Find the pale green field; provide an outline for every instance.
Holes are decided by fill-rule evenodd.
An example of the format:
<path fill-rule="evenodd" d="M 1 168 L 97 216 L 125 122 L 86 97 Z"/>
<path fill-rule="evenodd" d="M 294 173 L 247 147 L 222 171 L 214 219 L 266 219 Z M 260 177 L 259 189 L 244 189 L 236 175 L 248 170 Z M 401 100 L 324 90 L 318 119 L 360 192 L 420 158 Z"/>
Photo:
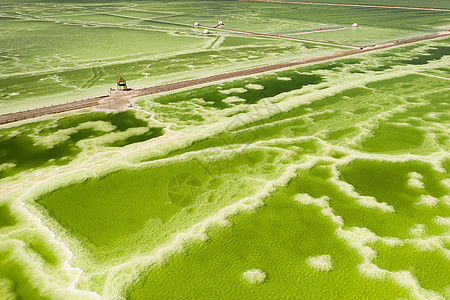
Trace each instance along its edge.
<path fill-rule="evenodd" d="M 213 26 L 220 20 L 226 23 L 226 28 L 266 33 L 282 33 L 350 25 L 356 21 L 362 26 L 356 30 L 347 30 L 307 35 L 301 37 L 346 44 L 367 45 L 435 32 L 450 25 L 450 12 L 439 12 L 346 7 L 226 1 L 182 1 L 110 2 L 106 5 L 101 2 L 48 2 L 24 4 L 12 1 L 2 1 L 0 16 L 0 113 L 10 112 L 105 94 L 110 87 L 115 87 L 115 80 L 120 76 L 126 77 L 132 87 L 143 87 L 250 67 L 314 56 L 345 50 L 337 47 L 270 38 L 202 35 L 201 30 L 193 28 L 192 24 L 197 21 L 204 25 Z"/>
<path fill-rule="evenodd" d="M 330 3 L 353 4 L 358 4 L 381 5 L 399 6 L 414 7 L 419 7 L 440 8 L 450 8 L 450 3 L 446 0 L 429 0 L 425 1 L 419 0 L 356 0 L 358 1 L 350 0 L 309 0 L 306 2 L 315 2 Z M 288 1 L 297 1 L 295 0 L 285 0 Z"/>
<path fill-rule="evenodd" d="M 117 112 L 81 110 L 0 126 L 0 299 L 261 299 L 274 298 L 329 299 L 450 299 L 450 102 L 450 37 L 345 58 L 268 73 L 138 99 L 131 110 Z M 249 13 L 241 22 L 245 30 L 255 30 L 260 19 L 271 17 L 281 22 L 266 24 L 261 30 L 285 32 L 297 29 L 312 29 L 321 25 L 282 10 L 282 3 L 189 2 L 189 11 L 178 2 L 86 3 L 24 6 L 8 3 L 8 14 L 24 19 L 33 15 L 55 21 L 13 19 L 23 44 L 0 58 L 15 57 L 5 78 L 17 78 L 16 93 L 40 92 L 39 103 L 54 96 L 42 85 L 28 90 L 30 82 L 47 82 L 38 76 L 50 76 L 62 85 L 71 82 L 66 94 L 91 93 L 120 70 L 139 82 L 155 77 L 143 74 L 151 62 L 160 81 L 173 80 L 185 72 L 176 68 L 188 60 L 193 64 L 185 74 L 219 72 L 221 66 L 230 69 L 288 58 L 291 46 L 308 56 L 342 49 L 303 44 L 286 44 L 273 39 L 199 36 L 191 27 L 182 25 L 182 11 L 221 18 L 225 7 L 229 18 L 222 21 L 235 26 L 239 20 L 232 10 Z M 415 33 L 445 23 L 445 16 L 426 13 L 410 29 L 408 17 L 392 19 L 393 27 L 376 26 L 316 35 L 348 42 L 372 42 Z M 113 37 L 87 88 L 78 87 L 86 64 L 93 64 L 99 45 L 80 34 L 80 28 L 96 32 L 99 39 L 109 40 L 106 31 L 146 34 L 164 43 L 156 45 L 150 41 L 139 44 L 125 34 L 126 46 Z M 350 22 L 350 9 L 340 11 L 308 9 L 337 25 Z M 32 52 L 61 51 L 63 47 L 70 55 L 59 61 L 49 52 L 47 64 Z M 32 36 L 20 23 L 41 25 L 45 37 Z M 198 59 L 221 52 L 220 63 Z M 210 45 L 198 52 L 188 49 L 196 43 Z M 242 59 L 251 51 L 258 57 L 251 63 Z M 19 103 L 32 98 L 4 100 Z M 173 69 L 164 67 L 163 61 L 170 62 Z M 100 22 L 89 28 L 84 22 Z M 6 30 L 0 38 L 13 34 Z M 157 53 L 166 46 L 167 54 Z M 60 33 L 59 25 L 68 30 Z"/>

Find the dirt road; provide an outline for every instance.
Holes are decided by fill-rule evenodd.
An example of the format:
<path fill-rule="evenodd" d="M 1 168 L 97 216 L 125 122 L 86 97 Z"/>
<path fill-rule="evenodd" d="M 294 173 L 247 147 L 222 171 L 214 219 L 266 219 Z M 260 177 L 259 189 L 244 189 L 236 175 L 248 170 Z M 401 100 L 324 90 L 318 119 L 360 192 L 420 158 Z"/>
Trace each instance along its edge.
<path fill-rule="evenodd" d="M 200 78 L 182 81 L 151 87 L 133 90 L 118 100 L 128 99 L 176 90 L 233 78 L 252 75 L 306 64 L 326 61 L 377 50 L 384 49 L 400 45 L 407 44 L 444 37 L 450 36 L 449 32 L 429 35 L 375 46 L 355 49 L 333 54 L 275 64 L 247 69 Z M 102 102 L 110 100 L 111 96 L 103 96 L 92 98 L 51 106 L 24 111 L 6 114 L 0 116 L 0 124 L 10 123 L 26 119 L 83 108 L 97 106 Z"/>

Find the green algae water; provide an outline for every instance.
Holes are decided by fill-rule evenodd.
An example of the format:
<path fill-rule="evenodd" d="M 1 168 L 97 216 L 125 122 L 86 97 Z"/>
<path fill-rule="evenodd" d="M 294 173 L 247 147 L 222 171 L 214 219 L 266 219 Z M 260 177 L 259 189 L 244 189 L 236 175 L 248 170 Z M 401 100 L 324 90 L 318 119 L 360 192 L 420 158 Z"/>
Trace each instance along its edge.
<path fill-rule="evenodd" d="M 449 38 L 438 39 L 211 84 L 139 98 L 125 111 L 80 110 L 4 125 L 0 129 L 0 299 L 257 299 L 274 298 L 329 299 L 450 299 L 450 169 Z M 4 1 L 0 6 L 0 41 L 0 110 L 15 110 L 101 91 L 115 83 L 118 73 L 134 84 L 145 86 L 347 50 L 340 47 L 252 36 L 204 35 L 192 23 L 215 25 L 220 18 L 227 28 L 277 34 L 360 24 L 360 28 L 302 34 L 297 37 L 348 44 L 385 42 L 446 29 L 450 12 L 227 1 L 67 2 L 48 1 L 34 4 Z M 444 7 L 438 0 L 429 3 Z"/>
<path fill-rule="evenodd" d="M 303 206 L 293 200 L 292 195 L 305 191 L 301 183 L 303 175 L 299 177 L 291 181 L 287 187 L 278 191 L 265 201 L 265 206 L 250 215 L 244 215 L 231 219 L 232 227 L 209 233 L 211 240 L 186 251 L 185 255 L 179 256 L 162 266 L 153 268 L 148 273 L 126 296 L 130 299 L 142 299 L 151 293 L 164 298 L 178 297 L 195 298 L 219 298 L 223 297 L 252 299 L 271 298 L 292 298 L 303 297 L 312 299 L 335 298 L 378 298 L 393 299 L 399 297 L 407 297 L 408 291 L 386 280 L 372 280 L 360 274 L 357 269 L 360 257 L 333 234 L 337 227 L 322 213 L 320 208 L 312 206 Z M 322 271 L 311 268 L 306 262 L 308 258 L 324 254 L 332 256 L 332 271 Z M 253 285 L 242 279 L 244 271 L 257 267 L 267 274 L 265 281 L 258 285 Z"/>
<path fill-rule="evenodd" d="M 84 148 L 80 145 L 80 141 L 98 146 L 109 147 L 122 147 L 127 145 L 144 141 L 163 135 L 164 128 L 135 116 L 134 112 L 126 111 L 114 114 L 101 112 L 79 114 L 58 118 L 52 122 L 47 121 L 33 122 L 20 126 L 15 126 L 10 128 L 0 129 L 0 165 L 4 166 L 0 171 L 0 177 L 12 176 L 21 172 L 40 167 L 54 165 L 67 165 L 81 153 Z M 101 144 L 94 142 L 106 134 L 110 138 Z M 127 131 L 132 134 L 124 138 L 119 135 Z M 141 129 L 133 134 L 133 129 Z M 113 137 L 118 135 L 119 139 Z"/>

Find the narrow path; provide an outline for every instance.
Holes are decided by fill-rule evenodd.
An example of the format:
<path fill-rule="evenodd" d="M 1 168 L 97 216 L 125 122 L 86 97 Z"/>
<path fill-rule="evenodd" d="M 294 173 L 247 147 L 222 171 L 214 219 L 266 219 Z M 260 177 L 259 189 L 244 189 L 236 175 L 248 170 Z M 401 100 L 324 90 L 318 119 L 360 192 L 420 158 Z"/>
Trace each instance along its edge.
<path fill-rule="evenodd" d="M 319 5 L 328 5 L 339 6 L 362 7 L 369 7 L 386 8 L 405 9 L 420 10 L 443 11 L 450 11 L 450 9 L 442 8 L 435 8 L 419 7 L 401 6 L 381 5 L 359 4 L 334 3 L 318 2 L 293 1 L 273 0 L 239 0 L 237 1 L 250 2 L 263 2 L 286 3 L 298 4 Z"/>
<path fill-rule="evenodd" d="M 343 26 L 345 27 L 340 27 L 328 28 L 312 30 L 295 32 L 290 32 L 281 34 L 277 34 L 280 36 L 293 35 L 301 34 L 305 34 L 319 32 L 330 31 L 334 31 L 346 29 L 355 28 L 352 26 Z"/>
<path fill-rule="evenodd" d="M 332 46 L 338 46 L 352 48 L 359 48 L 362 46 L 348 45 L 335 43 L 318 41 L 298 38 L 293 37 L 285 36 L 285 34 L 267 34 L 251 32 L 238 30 L 229 29 L 199 25 L 195 27 L 197 27 L 207 29 L 216 30 L 224 32 L 227 32 L 247 35 L 258 36 L 284 39 L 293 40 L 311 43 L 327 45 Z M 210 32 L 209 34 L 215 34 L 214 32 Z"/>
<path fill-rule="evenodd" d="M 45 107 L 24 111 L 0 115 L 0 124 L 4 124 L 46 115 L 101 105 L 101 101 L 122 101 L 129 99 L 186 88 L 218 81 L 257 74 L 306 64 L 320 62 L 344 57 L 393 47 L 401 45 L 450 36 L 450 32 L 441 32 L 443 33 L 429 35 L 395 42 L 345 51 L 337 53 L 299 60 L 292 61 L 264 66 L 252 68 L 195 79 L 182 81 L 151 87 L 133 90 L 120 97 L 116 96 L 112 97 L 106 95 L 98 97 Z"/>
<path fill-rule="evenodd" d="M 423 73 L 421 72 L 416 72 L 416 74 L 417 74 L 430 77 L 437 78 L 450 81 L 450 78 L 448 78 L 441 76 L 430 74 Z"/>

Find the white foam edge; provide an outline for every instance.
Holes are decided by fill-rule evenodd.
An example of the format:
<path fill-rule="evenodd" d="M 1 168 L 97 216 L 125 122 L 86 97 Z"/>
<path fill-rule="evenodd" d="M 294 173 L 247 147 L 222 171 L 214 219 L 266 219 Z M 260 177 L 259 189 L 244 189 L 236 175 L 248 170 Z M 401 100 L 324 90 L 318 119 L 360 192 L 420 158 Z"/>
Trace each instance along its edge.
<path fill-rule="evenodd" d="M 45 272 L 39 262 L 34 259 L 26 249 L 26 243 L 19 240 L 10 240 L 6 241 L 2 241 L 0 245 L 4 252 L 6 247 L 11 249 L 9 259 L 20 263 L 26 271 L 25 276 L 32 282 L 34 287 L 37 288 L 42 296 L 54 299 L 58 299 L 69 296 L 78 299 L 101 299 L 99 295 L 94 292 L 77 290 L 73 285 L 62 285 L 61 281 L 59 285 L 53 278 L 54 274 Z"/>
<path fill-rule="evenodd" d="M 418 206 L 423 206 L 432 208 L 433 207 L 437 206 L 440 200 L 430 195 L 421 195 L 418 200 L 414 204 Z"/>
<path fill-rule="evenodd" d="M 337 164 L 334 164 L 331 169 L 332 177 L 328 180 L 333 183 L 335 187 L 346 195 L 356 200 L 358 205 L 369 208 L 374 209 L 378 209 L 386 213 L 395 213 L 394 207 L 390 205 L 385 202 L 378 202 L 376 198 L 371 196 L 363 196 L 356 192 L 355 187 L 348 183 L 339 179 L 340 175 L 341 175 L 337 168 Z M 346 161 L 350 162 L 348 157 Z M 354 157 L 350 160 L 353 161 Z"/>
<path fill-rule="evenodd" d="M 366 228 L 358 228 L 354 227 L 346 231 L 340 228 L 339 227 L 336 231 L 337 236 L 347 242 L 347 244 L 357 251 L 363 260 L 357 267 L 360 274 L 372 279 L 381 280 L 391 279 L 398 285 L 408 290 L 414 299 L 442 299 L 441 295 L 436 292 L 422 288 L 416 278 L 408 271 L 398 271 L 394 272 L 386 270 L 380 268 L 372 262 L 376 257 L 377 253 L 371 248 L 365 245 L 367 243 L 372 243 L 381 238 L 376 235 Z"/>
<path fill-rule="evenodd" d="M 409 172 L 408 175 L 407 185 L 413 188 L 422 189 L 424 189 L 423 176 L 422 174 L 415 172 Z"/>

